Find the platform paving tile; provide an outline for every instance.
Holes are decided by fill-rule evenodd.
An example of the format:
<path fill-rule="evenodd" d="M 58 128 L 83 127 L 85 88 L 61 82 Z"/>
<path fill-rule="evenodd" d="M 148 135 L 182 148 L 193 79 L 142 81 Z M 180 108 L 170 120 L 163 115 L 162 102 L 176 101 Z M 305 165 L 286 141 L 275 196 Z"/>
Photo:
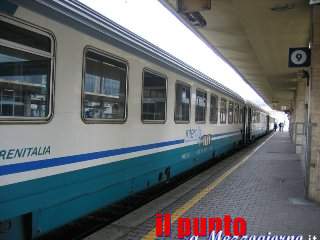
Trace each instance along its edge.
<path fill-rule="evenodd" d="M 287 133 L 277 133 L 261 148 L 242 165 L 222 182 L 212 191 L 207 194 L 196 204 L 185 213 L 182 217 L 216 217 L 228 214 L 233 217 L 240 216 L 244 217 L 247 222 L 247 234 L 266 234 L 270 232 L 273 234 L 286 234 L 317 235 L 320 240 L 320 206 L 304 199 L 304 180 L 302 174 L 301 163 L 296 155 L 294 146 L 291 142 Z M 171 213 L 180 207 L 185 203 L 193 196 L 216 178 L 216 173 L 213 173 L 208 179 L 197 186 L 191 191 L 186 194 L 175 201 L 169 206 L 158 211 L 165 213 Z M 154 227 L 155 220 L 153 216 L 137 227 L 128 232 L 129 233 L 121 239 L 140 239 Z M 171 239 L 177 239 L 176 224 L 175 222 L 172 227 L 172 234 Z"/>

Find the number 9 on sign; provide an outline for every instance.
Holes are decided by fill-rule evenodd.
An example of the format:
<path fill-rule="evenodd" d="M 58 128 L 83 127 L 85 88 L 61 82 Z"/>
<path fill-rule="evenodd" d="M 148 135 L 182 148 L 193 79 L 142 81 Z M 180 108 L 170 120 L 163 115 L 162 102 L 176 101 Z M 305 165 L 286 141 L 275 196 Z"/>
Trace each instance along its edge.
<path fill-rule="evenodd" d="M 290 48 L 289 51 L 289 67 L 306 67 L 310 65 L 310 52 L 309 48 Z"/>

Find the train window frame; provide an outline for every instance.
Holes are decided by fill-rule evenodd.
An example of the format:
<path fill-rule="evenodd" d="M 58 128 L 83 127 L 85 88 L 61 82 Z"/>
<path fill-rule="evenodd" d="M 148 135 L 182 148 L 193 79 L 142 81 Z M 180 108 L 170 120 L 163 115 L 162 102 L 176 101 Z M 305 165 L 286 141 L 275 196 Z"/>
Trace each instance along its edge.
<path fill-rule="evenodd" d="M 254 113 L 255 119 L 255 123 L 258 123 L 257 118 L 257 110 L 255 108 Z"/>
<path fill-rule="evenodd" d="M 209 110 L 210 108 L 209 117 L 209 122 L 212 124 L 218 124 L 219 112 L 219 96 L 213 93 L 211 93 L 210 96 L 210 105 Z M 212 112 L 213 108 L 212 103 L 212 97 L 216 99 L 215 109 L 213 110 L 215 110 L 215 114 L 216 118 L 214 119 L 212 119 Z"/>
<path fill-rule="evenodd" d="M 242 124 L 243 123 L 244 113 L 244 106 L 241 104 L 239 104 L 239 123 Z"/>
<path fill-rule="evenodd" d="M 258 123 L 257 120 L 257 111 L 258 110 L 254 109 L 254 123 Z"/>
<path fill-rule="evenodd" d="M 128 84 L 129 78 L 129 62 L 125 59 L 114 54 L 97 48 L 90 45 L 84 46 L 83 55 L 82 78 L 81 95 L 81 118 L 84 123 L 89 124 L 123 124 L 127 121 L 128 115 L 128 100 L 129 82 Z M 89 119 L 91 118 L 86 118 L 84 115 L 84 110 L 85 90 L 84 92 L 85 86 L 86 62 L 86 56 L 89 51 L 90 51 L 98 55 L 101 55 L 101 57 L 105 57 L 123 64 L 126 66 L 125 88 L 124 114 L 124 117 L 121 119 L 108 119 L 100 118 L 102 119 L 95 118 Z"/>
<path fill-rule="evenodd" d="M 230 100 L 229 99 L 227 106 L 228 106 L 227 115 L 228 116 L 227 119 L 228 124 L 233 124 L 234 122 L 234 102 Z M 232 111 L 230 111 L 230 105 L 232 105 Z M 230 112 L 232 116 L 230 119 Z"/>
<path fill-rule="evenodd" d="M 228 100 L 225 98 L 221 97 L 220 100 L 220 107 L 219 112 L 220 124 L 226 124 L 227 122 L 227 112 Z M 223 109 L 222 107 L 222 104 L 224 101 L 225 105 Z M 224 112 L 223 112 L 220 110 L 224 109 Z"/>
<path fill-rule="evenodd" d="M 207 108 L 208 96 L 207 91 L 204 90 L 200 88 L 196 88 L 196 92 L 195 96 L 196 94 L 195 102 L 195 123 L 198 124 L 205 124 L 207 119 Z M 205 94 L 205 98 L 206 100 L 204 110 L 205 110 L 204 115 L 204 120 L 199 121 L 199 120 L 196 119 L 197 117 L 197 92 L 200 92 Z"/>
<path fill-rule="evenodd" d="M 254 123 L 254 113 L 252 108 L 250 109 L 249 107 L 249 109 L 251 116 L 251 123 Z"/>
<path fill-rule="evenodd" d="M 234 102 L 234 124 L 238 124 L 239 122 L 239 116 L 240 106 L 238 102 Z"/>
<path fill-rule="evenodd" d="M 252 123 L 255 123 L 256 122 L 255 117 L 255 109 L 252 108 L 251 112 L 252 118 Z"/>
<path fill-rule="evenodd" d="M 184 81 L 176 80 L 175 85 L 175 99 L 174 116 L 174 122 L 177 124 L 189 124 L 192 116 L 191 117 L 191 112 L 192 90 L 192 86 Z M 190 94 L 188 111 L 189 113 L 189 120 L 187 121 L 182 120 L 178 120 L 176 119 L 177 105 L 177 85 L 180 85 L 189 88 L 189 92 Z"/>
<path fill-rule="evenodd" d="M 167 110 L 168 92 L 168 79 L 167 75 L 164 74 L 149 68 L 145 67 L 142 71 L 142 79 L 141 98 L 141 122 L 145 124 L 165 124 L 167 120 Z M 165 116 L 164 120 L 144 120 L 143 117 L 143 108 L 144 90 L 144 78 L 145 72 L 158 76 L 164 79 L 165 79 L 165 111 L 164 116 Z"/>
<path fill-rule="evenodd" d="M 47 87 L 49 88 L 47 95 L 48 101 L 47 106 L 48 108 L 46 116 L 42 117 L 15 116 L 0 116 L 0 124 L 42 124 L 49 123 L 52 119 L 54 115 L 54 93 L 55 77 L 56 55 L 56 40 L 55 36 L 53 32 L 47 29 L 24 20 L 2 14 L 0 14 L 0 21 L 5 23 L 10 24 L 16 27 L 31 33 L 40 35 L 48 38 L 50 42 L 50 46 L 49 51 L 42 50 L 39 48 L 29 46 L 25 44 L 4 39 L 0 39 L 0 46 L 6 49 L 18 52 L 22 54 L 28 54 L 39 57 L 48 58 L 50 61 L 49 66 L 50 66 L 47 83 Z"/>

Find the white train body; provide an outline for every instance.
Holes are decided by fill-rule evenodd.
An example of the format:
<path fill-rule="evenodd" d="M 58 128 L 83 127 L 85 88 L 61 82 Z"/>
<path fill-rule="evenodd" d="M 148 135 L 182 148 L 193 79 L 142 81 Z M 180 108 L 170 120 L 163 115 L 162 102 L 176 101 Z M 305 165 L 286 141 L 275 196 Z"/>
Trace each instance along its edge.
<path fill-rule="evenodd" d="M 8 116 L 0 116 L 0 222 L 11 221 L 12 227 L 0 239 L 9 239 L 13 236 L 26 237 L 17 229 L 25 228 L 24 222 L 27 217 L 31 222 L 31 238 L 37 237 L 66 223 L 137 192 L 167 180 L 208 160 L 224 154 L 244 142 L 244 128 L 246 117 L 240 114 L 240 109 L 245 109 L 245 103 L 239 96 L 204 78 L 194 70 L 183 71 L 184 65 L 174 59 L 170 63 L 162 56 L 156 57 L 146 50 L 144 52 L 135 45 L 126 44 L 116 38 L 123 31 L 119 29 L 117 35 L 108 31 L 101 16 L 89 17 L 92 12 L 73 1 L 55 1 L 44 3 L 40 1 L 10 1 L 16 8 L 13 14 L 1 13 L 0 21 L 43 35 L 51 39 L 51 79 L 46 83 L 50 90 L 47 96 L 49 100 L 47 116 L 36 118 Z M 126 105 L 125 115 L 121 121 L 91 121 L 87 116 L 96 114 L 95 110 L 84 110 L 86 62 L 86 55 L 88 51 L 122 63 L 127 66 L 125 98 Z M 165 120 L 161 121 L 142 121 L 143 77 L 144 71 L 165 78 L 166 86 Z M 177 82 L 190 87 L 190 121 L 182 123 L 175 120 Z M 207 95 L 205 122 L 195 122 L 196 101 L 200 107 L 201 98 L 197 98 L 197 90 L 204 91 Z M 232 109 L 232 123 L 228 123 L 228 109 L 225 115 L 226 123 L 221 123 L 221 99 L 240 105 L 238 113 Z M 251 129 L 257 129 L 255 137 L 261 136 L 267 132 L 267 115 L 263 113 L 260 121 L 253 124 Z M 211 93 L 218 97 L 217 124 L 210 121 L 210 100 Z M 114 110 L 115 105 L 109 104 L 100 114 L 107 115 Z M 0 45 L 8 49 L 14 49 L 14 45 L 6 45 L 6 41 L 0 41 Z M 7 91 L 11 85 L 0 85 L 0 91 Z M 87 14 L 83 23 L 78 22 L 81 18 L 80 13 Z M 3 75 L 0 69 L 0 80 Z M 76 15 L 79 19 L 71 18 Z M 18 51 L 24 52 L 20 47 Z M 67 16 L 68 11 L 72 12 Z"/>

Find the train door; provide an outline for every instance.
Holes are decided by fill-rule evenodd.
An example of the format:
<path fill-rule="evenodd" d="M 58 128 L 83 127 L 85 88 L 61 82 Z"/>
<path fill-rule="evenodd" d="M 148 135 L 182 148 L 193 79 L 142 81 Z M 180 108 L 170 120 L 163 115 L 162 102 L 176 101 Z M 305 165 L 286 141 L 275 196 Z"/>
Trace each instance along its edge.
<path fill-rule="evenodd" d="M 249 143 L 251 142 L 251 136 L 252 120 L 252 111 L 251 107 L 248 107 L 247 110 L 247 122 L 246 137 L 246 142 Z"/>
<path fill-rule="evenodd" d="M 245 119 L 247 119 L 246 115 L 247 113 L 246 106 L 243 106 L 242 111 L 241 117 L 242 117 L 242 141 L 245 145 L 246 143 L 246 128 L 247 122 L 246 124 L 247 120 Z"/>
<path fill-rule="evenodd" d="M 270 130 L 270 117 L 271 116 L 267 115 L 267 119 L 266 124 L 267 122 L 266 127 L 266 135 Z"/>

